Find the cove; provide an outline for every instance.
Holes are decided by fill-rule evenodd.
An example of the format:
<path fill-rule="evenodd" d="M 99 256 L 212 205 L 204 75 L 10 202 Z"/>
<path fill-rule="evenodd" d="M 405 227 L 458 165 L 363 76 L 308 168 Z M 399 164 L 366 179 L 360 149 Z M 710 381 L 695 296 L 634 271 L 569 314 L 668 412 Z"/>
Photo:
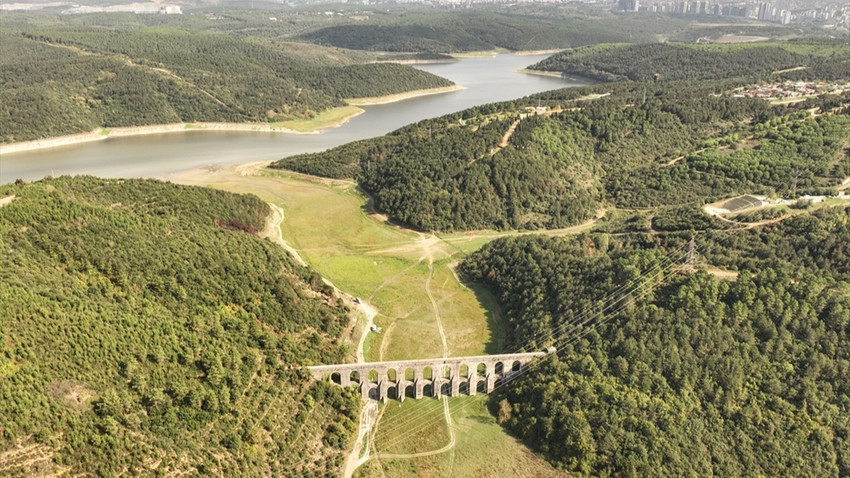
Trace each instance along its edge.
<path fill-rule="evenodd" d="M 99 141 L 26 152 L 3 154 L 0 158 L 0 185 L 17 179 L 34 180 L 48 176 L 88 174 L 104 177 L 163 177 L 181 171 L 204 166 L 227 165 L 276 160 L 286 156 L 309 152 L 317 152 L 353 141 L 379 136 L 414 122 L 443 115 L 478 105 L 520 98 L 535 93 L 558 88 L 587 85 L 589 81 L 525 74 L 516 71 L 541 60 L 548 55 L 528 55 L 500 54 L 495 56 L 464 58 L 452 63 L 415 65 L 421 69 L 449 79 L 466 88 L 455 92 L 419 97 L 381 105 L 365 106 L 365 111 L 339 127 L 325 130 L 318 134 L 296 134 L 257 132 L 195 131 L 114 138 Z"/>

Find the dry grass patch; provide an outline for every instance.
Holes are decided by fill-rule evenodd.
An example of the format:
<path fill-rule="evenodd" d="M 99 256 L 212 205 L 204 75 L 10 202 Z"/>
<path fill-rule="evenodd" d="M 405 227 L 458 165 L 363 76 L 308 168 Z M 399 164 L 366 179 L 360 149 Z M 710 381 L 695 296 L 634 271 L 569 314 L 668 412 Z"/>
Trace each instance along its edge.
<path fill-rule="evenodd" d="M 55 381 L 50 384 L 48 388 L 48 393 L 55 399 L 66 405 L 79 411 L 86 409 L 90 400 L 96 396 L 95 392 L 80 384 L 67 381 Z"/>
<path fill-rule="evenodd" d="M 571 477 L 566 473 L 555 469 L 516 440 L 505 433 L 486 408 L 487 398 L 483 396 L 448 399 L 456 445 L 445 452 L 433 455 L 402 458 L 384 458 L 372 459 L 359 469 L 355 476 L 363 478 L 387 476 L 402 477 L 529 477 Z M 449 441 L 449 435 L 446 429 L 443 408 L 438 400 L 431 399 L 407 400 L 403 404 L 388 402 L 381 420 L 375 445 L 379 453 L 407 454 L 424 453 L 444 447 Z"/>
<path fill-rule="evenodd" d="M 337 127 L 345 123 L 354 117 L 364 112 L 364 110 L 356 106 L 350 106 L 335 107 L 321 112 L 309 119 L 299 120 L 292 120 L 272 123 L 273 126 L 284 128 L 299 132 L 314 132 L 323 129 Z"/>

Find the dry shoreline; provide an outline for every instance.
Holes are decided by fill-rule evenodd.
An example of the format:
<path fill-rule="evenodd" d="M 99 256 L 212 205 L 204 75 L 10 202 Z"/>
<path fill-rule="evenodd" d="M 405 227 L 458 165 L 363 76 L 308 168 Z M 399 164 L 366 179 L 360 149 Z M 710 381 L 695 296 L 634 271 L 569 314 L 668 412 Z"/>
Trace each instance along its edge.
<path fill-rule="evenodd" d="M 99 128 L 89 132 L 0 145 L 0 154 L 8 154 L 32 151 L 104 140 L 110 138 L 184 132 L 189 131 L 231 131 L 262 132 L 292 134 L 318 134 L 322 130 L 341 126 L 363 111 L 343 118 L 333 124 L 323 125 L 312 131 L 303 132 L 266 123 L 242 123 L 208 122 L 179 123 L 113 128 Z M 350 99 L 345 101 L 350 105 L 355 106 L 373 105 L 390 103 L 427 95 L 445 93 L 465 89 L 459 85 L 453 85 L 448 87 L 426 89 L 379 97 Z"/>
<path fill-rule="evenodd" d="M 0 154 L 7 154 L 32 151 L 62 146 L 72 145 L 103 140 L 109 138 L 183 132 L 190 131 L 245 131 L 268 132 L 295 134 L 315 134 L 313 133 L 304 133 L 285 128 L 277 127 L 267 124 L 245 123 L 225 123 L 179 123 L 117 128 L 99 128 L 91 132 L 75 134 L 22 142 L 0 145 Z"/>
<path fill-rule="evenodd" d="M 564 75 L 560 72 L 549 71 L 537 70 L 533 70 L 525 68 L 523 69 L 514 70 L 518 73 L 534 75 L 551 77 L 560 78 L 564 78 Z"/>
<path fill-rule="evenodd" d="M 549 55 L 559 53 L 566 50 L 564 47 L 559 49 L 537 50 L 528 50 L 518 51 L 514 52 L 515 55 L 520 56 L 524 56 L 545 55 L 543 54 Z"/>
<path fill-rule="evenodd" d="M 450 63 L 461 59 L 470 58 L 483 58 L 494 57 L 500 54 L 510 54 L 518 56 L 552 55 L 566 50 L 566 48 L 539 50 L 524 50 L 512 51 L 497 48 L 493 50 L 468 52 L 452 53 L 448 54 L 452 59 L 429 59 L 379 60 L 378 63 L 386 63 L 409 64 L 413 65 L 418 64 L 437 64 Z"/>
<path fill-rule="evenodd" d="M 461 90 L 466 88 L 460 85 L 451 85 L 451 86 L 411 91 L 409 92 L 383 96 L 379 97 L 353 98 L 344 100 L 349 104 L 356 106 L 363 106 L 384 104 L 396 102 L 417 97 L 452 92 Z"/>
<path fill-rule="evenodd" d="M 455 57 L 450 59 L 427 59 L 419 60 L 415 59 L 395 60 L 380 60 L 376 63 L 392 63 L 406 65 L 415 65 L 438 64 L 446 64 L 453 63 L 458 61 Z"/>

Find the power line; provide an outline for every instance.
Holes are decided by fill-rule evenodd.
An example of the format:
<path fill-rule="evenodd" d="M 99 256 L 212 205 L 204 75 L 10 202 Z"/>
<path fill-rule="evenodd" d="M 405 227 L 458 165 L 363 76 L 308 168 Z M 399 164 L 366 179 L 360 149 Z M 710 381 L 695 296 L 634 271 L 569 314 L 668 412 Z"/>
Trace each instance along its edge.
<path fill-rule="evenodd" d="M 677 272 L 677 260 L 686 259 L 684 264 L 693 264 L 696 253 L 695 236 L 689 242 L 668 253 L 651 267 L 604 297 L 601 302 L 602 308 L 595 311 L 584 311 L 549 332 L 542 332 L 531 338 L 528 345 L 533 345 L 545 335 L 555 343 L 564 339 L 559 348 L 559 353 L 612 319 L 632 304 L 650 294 L 655 288 Z M 384 446 L 391 447 L 406 440 L 411 436 L 421 432 L 432 422 L 431 413 L 442 408 L 439 400 L 435 400 L 434 404 L 428 405 L 425 410 L 417 410 L 400 422 L 396 416 L 393 424 L 389 429 L 381 428 L 381 433 L 394 438 Z M 493 391 L 503 387 L 524 375 L 544 361 L 558 354 L 545 355 L 533 365 L 522 369 L 497 383 Z M 727 233 L 725 237 L 718 238 L 714 241 L 718 246 L 729 240 L 734 233 L 744 228 L 731 225 L 718 231 Z M 459 397 L 461 405 L 454 411 L 460 411 L 478 400 L 468 397 Z M 368 438 L 379 462 L 380 455 L 377 451 L 375 436 Z M 718 230 L 709 230 L 707 234 Z"/>
<path fill-rule="evenodd" d="M 683 257 L 688 258 L 693 262 L 696 252 L 695 237 L 689 243 L 678 248 L 664 257 L 668 262 L 663 267 L 660 262 L 629 283 L 635 286 L 625 293 L 626 285 L 618 289 L 619 295 L 609 294 L 603 302 L 608 302 L 606 306 L 589 317 L 587 313 L 580 314 L 577 318 L 563 324 L 554 330 L 561 330 L 553 338 L 554 343 L 564 337 L 569 337 L 561 346 L 570 346 L 611 319 L 635 301 L 644 298 L 676 271 L 676 262 Z M 526 368 L 521 372 L 501 381 L 495 388 L 499 388 L 516 379 L 530 369 Z M 412 416 L 407 422 L 396 422 L 395 429 L 412 426 L 416 423 L 416 416 Z M 729 227 L 722 229 L 730 233 L 724 238 L 719 238 L 716 242 L 721 243 L 726 242 L 734 232 L 742 229 L 735 227 Z M 652 274 L 646 281 L 640 283 L 640 279 Z M 416 433 L 419 429 L 414 427 L 408 434 Z M 551 356 L 548 355 L 541 358 L 540 363 Z M 430 412 L 420 410 L 419 415 Z M 568 324 L 574 324 L 572 328 L 567 329 Z M 630 296 L 633 301 L 625 302 Z M 591 324 L 591 321 L 598 318 L 597 322 Z M 579 330 L 582 325 L 589 326 Z M 643 286 L 647 286 L 644 290 L 640 290 Z M 638 297 L 632 297 L 636 292 Z M 684 252 L 686 246 L 688 251 Z"/>

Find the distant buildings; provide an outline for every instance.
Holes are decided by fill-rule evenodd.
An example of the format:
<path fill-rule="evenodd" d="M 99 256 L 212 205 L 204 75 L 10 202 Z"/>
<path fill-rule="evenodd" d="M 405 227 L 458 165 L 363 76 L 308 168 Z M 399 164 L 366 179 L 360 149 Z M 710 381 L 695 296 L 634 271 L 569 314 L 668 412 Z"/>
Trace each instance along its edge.
<path fill-rule="evenodd" d="M 774 0 L 770 2 L 747 0 L 728 1 L 708 0 L 687 1 L 667 0 L 617 0 L 616 10 L 631 12 L 671 13 L 675 14 L 720 16 L 744 18 L 786 25 L 792 23 L 815 23 L 826 27 L 848 29 L 850 25 L 850 3 L 800 2 L 793 0 Z"/>
<path fill-rule="evenodd" d="M 636 12 L 639 11 L 640 6 L 638 0 L 619 0 L 618 4 L 619 10 L 624 11 L 632 11 Z"/>
<path fill-rule="evenodd" d="M 22 0 L 22 3 L 0 2 L 0 11 L 10 11 L 21 10 L 28 11 L 39 10 L 47 8 L 59 8 L 70 7 L 61 11 L 62 14 L 78 14 L 108 12 L 129 12 L 139 14 L 183 14 L 181 6 L 175 5 L 168 5 L 161 3 L 131 3 L 119 5 L 99 6 L 93 6 L 77 4 L 62 0 L 50 2 L 36 2 L 32 0 Z"/>
<path fill-rule="evenodd" d="M 850 89 L 850 83 L 839 83 L 792 81 L 787 80 L 786 81 L 754 86 L 747 88 L 741 88 L 732 93 L 734 97 L 753 97 L 774 100 L 781 99 L 802 98 L 824 94 L 836 94 L 841 93 Z"/>
<path fill-rule="evenodd" d="M 107 12 L 129 12 L 139 14 L 182 14 L 182 8 L 177 5 L 167 5 L 160 3 L 129 3 L 131 4 L 104 6 L 96 6 L 76 5 L 71 8 L 62 11 L 63 14 L 77 14 Z"/>

